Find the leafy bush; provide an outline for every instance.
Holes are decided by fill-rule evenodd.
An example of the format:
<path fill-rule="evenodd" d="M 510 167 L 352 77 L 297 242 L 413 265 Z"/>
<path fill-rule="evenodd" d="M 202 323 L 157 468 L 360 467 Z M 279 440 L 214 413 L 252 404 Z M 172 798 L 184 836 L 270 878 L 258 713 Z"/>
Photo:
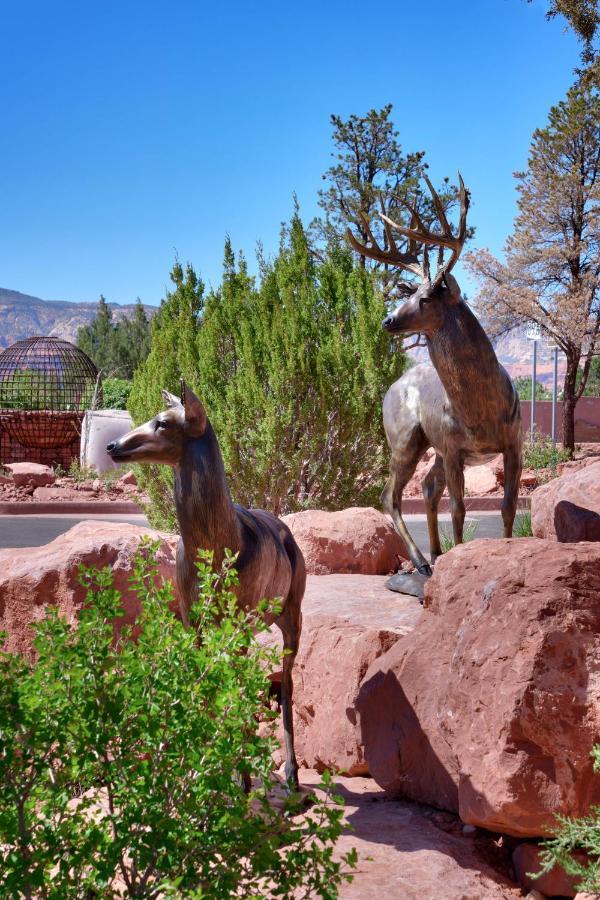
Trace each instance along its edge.
<path fill-rule="evenodd" d="M 541 859 L 543 867 L 540 873 L 550 871 L 555 864 L 560 865 L 568 874 L 580 879 L 577 886 L 580 892 L 600 893 L 600 807 L 594 807 L 590 815 L 579 819 L 558 816 L 559 826 L 555 837 L 543 843 Z M 596 744 L 592 751 L 595 772 L 600 774 L 600 744 Z"/>
<path fill-rule="evenodd" d="M 455 546 L 452 526 L 441 525 L 439 529 L 440 537 L 440 542 L 443 553 L 447 552 Z M 465 520 L 463 531 L 463 543 L 466 543 L 474 539 L 478 528 L 478 520 Z"/>
<path fill-rule="evenodd" d="M 166 897 L 211 898 L 316 896 L 334 898 L 356 856 L 353 852 L 334 862 L 332 852 L 341 830 L 342 807 L 324 778 L 325 799 L 317 799 L 309 815 L 299 815 L 299 797 L 288 797 L 280 813 L 270 801 L 273 740 L 257 736 L 257 717 L 266 717 L 267 665 L 274 664 L 274 654 L 258 647 L 253 632 L 266 630 L 260 615 L 240 612 L 233 592 L 236 584 L 231 558 L 217 574 L 207 559 L 199 565 L 200 600 L 193 613 L 203 640 L 182 625 L 171 612 L 172 585 L 159 582 L 151 549 L 149 562 L 142 551 L 136 558 L 132 586 L 142 604 L 134 641 L 129 627 L 115 637 L 112 625 L 123 609 L 109 569 L 85 571 L 86 599 L 75 629 L 49 605 L 46 619 L 36 626 L 36 664 L 6 653 L 0 654 L 0 894 L 4 897 L 68 898 Z M 256 787 L 247 795 L 242 787 L 243 775 L 250 775 Z"/>
<path fill-rule="evenodd" d="M 529 433 L 528 439 L 523 446 L 523 463 L 525 467 L 536 469 L 546 468 L 555 469 L 559 463 L 570 459 L 572 454 L 567 450 L 561 449 L 553 443 L 550 436 L 540 434 L 539 432 Z"/>
<path fill-rule="evenodd" d="M 102 383 L 103 405 L 103 409 L 126 409 L 132 385 L 132 382 L 125 379 L 117 378 L 107 378 Z"/>

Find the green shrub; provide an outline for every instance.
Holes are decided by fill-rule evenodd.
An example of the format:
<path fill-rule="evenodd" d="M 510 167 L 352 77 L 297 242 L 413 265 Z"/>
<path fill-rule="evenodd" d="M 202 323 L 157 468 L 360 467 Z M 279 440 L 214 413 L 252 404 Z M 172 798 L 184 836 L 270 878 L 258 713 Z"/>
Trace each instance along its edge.
<path fill-rule="evenodd" d="M 159 581 L 153 560 L 144 560 L 144 550 L 136 557 L 132 585 L 142 605 L 134 641 L 129 627 L 115 641 L 112 624 L 123 608 L 109 569 L 84 573 L 87 595 L 75 629 L 49 604 L 46 619 L 36 625 L 36 664 L 6 653 L 0 654 L 0 896 L 60 900 L 72 898 L 167 897 L 203 898 L 316 896 L 333 899 L 355 860 L 354 851 L 334 862 L 333 849 L 341 830 L 342 807 L 324 778 L 325 799 L 317 799 L 309 815 L 301 816 L 297 795 L 285 799 L 283 813 L 270 802 L 273 739 L 257 736 L 257 718 L 268 716 L 266 666 L 274 664 L 274 654 L 258 647 L 253 631 L 265 631 L 261 616 L 240 612 L 234 596 L 235 579 L 231 558 L 217 574 L 206 560 L 199 565 L 200 600 L 193 612 L 203 640 L 182 625 L 171 612 L 173 586 Z M 250 794 L 243 793 L 242 780 L 247 772 L 255 782 Z"/>
<path fill-rule="evenodd" d="M 518 537 L 533 537 L 531 514 L 530 510 L 523 510 L 518 512 L 515 518 L 513 526 L 513 536 Z"/>
<path fill-rule="evenodd" d="M 226 247 L 221 287 L 206 294 L 192 267 L 175 266 L 172 275 L 176 289 L 167 297 L 152 324 L 152 346 L 148 358 L 137 371 L 128 407 L 136 424 L 149 419 L 162 407 L 161 387 L 178 394 L 181 375 L 204 402 L 220 444 L 233 498 L 246 506 L 263 506 L 278 515 L 311 507 L 334 509 L 349 505 L 376 505 L 387 474 L 389 457 L 382 424 L 381 403 L 387 388 L 404 372 L 405 358 L 400 348 L 380 327 L 387 308 L 374 276 L 353 261 L 351 253 L 344 247 L 329 247 L 317 260 L 312 253 L 298 214 L 284 230 L 278 254 L 272 263 L 260 260 L 260 277 L 256 284 L 241 257 L 236 260 L 229 242 Z M 147 513 L 155 526 L 174 527 L 172 472 L 150 466 L 139 473 L 139 484 L 152 498 Z"/>
<path fill-rule="evenodd" d="M 542 845 L 541 861 L 543 866 L 542 872 L 549 872 L 556 863 L 563 868 L 568 874 L 579 879 L 577 886 L 578 890 L 595 894 L 600 891 L 600 807 L 593 807 L 591 815 L 578 819 L 558 816 L 559 826 L 555 837 L 546 841 Z M 600 744 L 596 744 L 592 751 L 595 772 L 600 773 Z M 585 858 L 582 854 L 587 854 L 587 863 Z"/>
<path fill-rule="evenodd" d="M 525 467 L 536 469 L 546 468 L 555 469 L 559 463 L 569 460 L 571 456 L 570 452 L 560 448 L 552 442 L 550 436 L 540 434 L 539 432 L 529 433 L 528 439 L 523 446 L 523 463 Z"/>
<path fill-rule="evenodd" d="M 440 537 L 440 542 L 443 553 L 447 552 L 455 546 L 453 534 L 452 526 L 441 525 L 439 529 Z M 466 543 L 474 539 L 478 528 L 478 520 L 465 520 L 463 531 L 463 543 Z"/>
<path fill-rule="evenodd" d="M 126 409 L 132 385 L 131 381 L 119 378 L 107 378 L 102 383 L 103 409 Z"/>

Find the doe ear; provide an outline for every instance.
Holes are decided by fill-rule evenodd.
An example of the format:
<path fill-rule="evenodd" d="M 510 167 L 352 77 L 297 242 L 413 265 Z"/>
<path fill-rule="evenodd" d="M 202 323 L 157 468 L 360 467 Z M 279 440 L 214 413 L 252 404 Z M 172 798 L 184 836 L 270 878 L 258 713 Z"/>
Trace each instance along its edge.
<path fill-rule="evenodd" d="M 161 395 L 166 404 L 168 408 L 172 408 L 177 406 L 181 406 L 181 401 L 177 397 L 166 390 L 161 390 Z"/>
<path fill-rule="evenodd" d="M 201 401 L 182 379 L 181 384 L 182 401 L 185 412 L 185 421 L 191 432 L 195 436 L 200 436 L 204 433 L 208 421 L 205 409 Z"/>

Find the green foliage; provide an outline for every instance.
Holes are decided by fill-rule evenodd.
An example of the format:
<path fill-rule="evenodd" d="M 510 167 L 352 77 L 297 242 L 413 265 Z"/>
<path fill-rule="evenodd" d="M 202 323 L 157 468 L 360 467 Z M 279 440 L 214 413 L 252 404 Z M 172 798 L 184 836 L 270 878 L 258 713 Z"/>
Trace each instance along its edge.
<path fill-rule="evenodd" d="M 588 376 L 582 396 L 600 397 L 600 356 L 596 356 L 591 361 L 589 369 Z M 580 367 L 577 374 L 577 388 L 580 387 L 582 375 L 583 374 Z"/>
<path fill-rule="evenodd" d="M 132 318 L 123 318 L 115 322 L 110 308 L 105 299 L 101 294 L 96 315 L 91 324 L 78 329 L 77 345 L 90 357 L 105 378 L 131 379 L 134 372 L 147 356 L 150 348 L 150 323 L 140 299 L 137 300 Z"/>
<path fill-rule="evenodd" d="M 65 390 L 62 377 L 57 374 L 36 369 L 22 369 L 11 373 L 9 378 L 0 380 L 0 408 L 19 410 L 86 410 L 92 405 L 95 384 L 87 383 L 79 393 L 70 389 Z M 68 380 L 69 370 L 67 366 L 64 376 Z M 67 403 L 67 398 L 74 402 Z"/>
<path fill-rule="evenodd" d="M 550 871 L 554 865 L 560 865 L 569 875 L 577 877 L 577 889 L 581 892 L 587 892 L 595 894 L 600 891 L 600 807 L 594 807 L 590 815 L 579 819 L 558 816 L 559 826 L 555 837 L 543 843 L 541 856 L 542 870 L 538 875 Z M 592 754 L 595 772 L 600 773 L 600 743 L 593 747 Z M 583 855 L 587 853 L 587 862 Z"/>
<path fill-rule="evenodd" d="M 163 406 L 159 391 L 163 386 L 177 394 L 180 374 L 204 401 L 221 446 L 233 499 L 247 506 L 263 506 L 278 514 L 309 507 L 338 508 L 347 504 L 376 504 L 388 464 L 381 418 L 382 395 L 404 369 L 404 357 L 380 327 L 386 307 L 370 273 L 355 265 L 346 248 L 331 248 L 319 262 L 312 255 L 298 213 L 284 231 L 278 255 L 271 264 L 261 260 L 261 278 L 257 287 L 247 271 L 243 257 L 236 262 L 229 241 L 226 245 L 222 285 L 203 298 L 192 269 L 165 302 L 154 322 L 151 353 L 135 377 L 129 407 L 136 423 L 149 419 Z M 140 474 L 140 483 L 153 497 L 148 511 L 154 524 L 173 526 L 172 476 L 145 469 Z"/>
<path fill-rule="evenodd" d="M 128 380 L 119 378 L 107 378 L 102 383 L 103 408 L 108 409 L 126 409 L 132 386 L 132 382 Z"/>
<path fill-rule="evenodd" d="M 553 443 L 550 436 L 540 434 L 538 431 L 528 435 L 528 439 L 523 446 L 523 463 L 526 468 L 539 469 L 545 468 L 556 469 L 557 465 L 570 459 L 572 454 L 566 449 L 562 449 Z"/>
<path fill-rule="evenodd" d="M 201 898 L 318 896 L 333 899 L 357 856 L 353 851 L 334 863 L 333 849 L 342 829 L 342 802 L 331 793 L 331 779 L 324 778 L 324 794 L 304 817 L 297 794 L 283 800 L 282 812 L 273 807 L 272 739 L 257 736 L 257 719 L 271 716 L 264 702 L 268 691 L 267 667 L 277 663 L 277 654 L 260 648 L 253 633 L 267 629 L 260 614 L 247 615 L 236 606 L 233 560 L 229 558 L 217 574 L 207 558 L 199 565 L 200 600 L 193 613 L 203 640 L 173 617 L 173 586 L 159 581 L 151 547 L 137 555 L 131 584 L 141 605 L 134 641 L 129 627 L 114 641 L 113 623 L 123 610 L 110 570 L 84 572 L 87 596 L 75 629 L 49 603 L 46 619 L 36 626 L 37 663 L 29 665 L 22 657 L 0 653 L 0 892 L 3 897 L 65 900 L 72 898 L 163 897 Z M 242 784 L 245 773 L 253 779 L 253 790 L 245 795 Z"/>
<path fill-rule="evenodd" d="M 533 537 L 531 514 L 530 510 L 523 510 L 518 512 L 515 518 L 513 526 L 513 536 L 518 537 Z"/>
<path fill-rule="evenodd" d="M 455 545 L 452 527 L 443 525 L 439 527 L 440 543 L 443 553 L 447 552 L 452 549 Z M 463 531 L 463 543 L 471 542 L 475 537 L 478 527 L 478 520 L 465 520 Z"/>
<path fill-rule="evenodd" d="M 519 376 L 513 379 L 515 387 L 517 391 L 520 400 L 529 401 L 532 399 L 532 380 L 530 376 Z M 540 382 L 536 381 L 536 393 L 535 391 L 536 400 L 552 400 L 552 393 Z"/>

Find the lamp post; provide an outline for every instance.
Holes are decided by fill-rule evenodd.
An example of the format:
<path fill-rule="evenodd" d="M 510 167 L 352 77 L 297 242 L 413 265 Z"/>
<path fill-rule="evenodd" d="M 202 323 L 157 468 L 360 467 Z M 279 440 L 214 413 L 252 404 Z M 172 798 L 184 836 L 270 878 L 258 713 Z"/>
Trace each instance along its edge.
<path fill-rule="evenodd" d="M 532 375 L 531 379 L 532 383 L 531 411 L 530 422 L 530 433 L 532 440 L 535 433 L 536 423 L 536 392 L 537 370 L 537 344 L 541 337 L 541 326 L 536 322 L 531 322 L 527 324 L 526 332 L 526 336 L 528 340 L 532 341 L 533 345 L 532 364 Z"/>

